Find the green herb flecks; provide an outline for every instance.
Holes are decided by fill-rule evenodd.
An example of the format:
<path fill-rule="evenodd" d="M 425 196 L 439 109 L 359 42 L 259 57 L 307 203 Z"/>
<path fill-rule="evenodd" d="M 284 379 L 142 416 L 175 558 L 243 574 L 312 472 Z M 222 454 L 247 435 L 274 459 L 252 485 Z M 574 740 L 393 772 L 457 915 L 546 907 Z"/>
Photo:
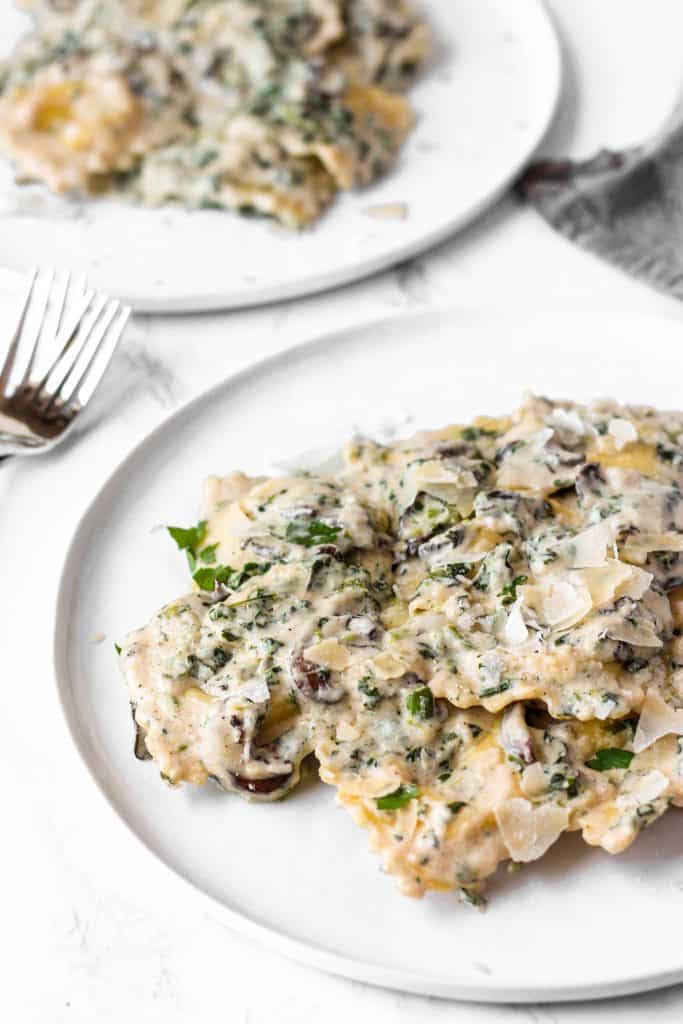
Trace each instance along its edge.
<path fill-rule="evenodd" d="M 426 685 L 420 688 L 412 691 L 407 695 L 405 703 L 408 710 L 416 719 L 427 720 L 433 717 L 434 711 L 434 700 L 432 692 Z"/>
<path fill-rule="evenodd" d="M 363 703 L 366 708 L 373 711 L 381 702 L 383 698 L 381 692 L 375 687 L 370 684 L 372 676 L 366 676 L 358 682 L 358 690 L 364 695 Z"/>
<path fill-rule="evenodd" d="M 498 684 L 480 691 L 479 696 L 481 698 L 489 698 L 505 692 L 511 688 L 511 684 L 509 680 L 503 680 Z"/>
<path fill-rule="evenodd" d="M 288 524 L 286 531 L 286 541 L 307 547 L 311 547 L 334 542 L 341 531 L 341 527 L 331 526 L 317 519 L 309 521 L 296 520 Z"/>
<path fill-rule="evenodd" d="M 604 748 L 597 751 L 594 757 L 586 762 L 587 766 L 595 770 L 601 771 L 605 771 L 613 769 L 628 769 L 634 756 L 634 753 L 620 748 Z"/>
<path fill-rule="evenodd" d="M 230 566 L 220 565 L 201 567 L 194 572 L 192 577 L 194 581 L 201 590 L 209 592 L 214 591 L 219 584 L 230 590 L 236 590 L 246 581 L 255 576 L 263 575 L 270 567 L 270 563 L 262 563 L 248 562 L 241 570 L 237 570 Z"/>
<path fill-rule="evenodd" d="M 517 587 L 524 585 L 527 581 L 528 577 L 525 575 L 519 575 L 509 584 L 503 587 L 501 594 L 502 599 L 501 603 L 504 605 L 509 605 L 514 603 L 517 598 Z"/>
<path fill-rule="evenodd" d="M 185 551 L 189 567 L 191 572 L 195 571 L 197 560 L 197 551 L 206 536 L 207 526 L 207 520 L 200 520 L 195 527 L 188 528 L 169 526 L 167 528 L 168 533 L 175 542 L 180 551 Z"/>
<path fill-rule="evenodd" d="M 376 799 L 376 805 L 379 810 L 395 810 L 400 809 L 408 805 L 410 801 L 420 796 L 419 788 L 412 784 L 399 785 L 400 786 L 391 793 Z"/>

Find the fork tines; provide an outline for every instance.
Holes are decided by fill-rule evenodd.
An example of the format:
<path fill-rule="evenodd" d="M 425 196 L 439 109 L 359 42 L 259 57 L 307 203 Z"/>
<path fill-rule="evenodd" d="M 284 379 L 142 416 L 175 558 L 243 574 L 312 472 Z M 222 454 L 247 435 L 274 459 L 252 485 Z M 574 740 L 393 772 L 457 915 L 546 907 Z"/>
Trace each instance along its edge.
<path fill-rule="evenodd" d="M 19 393 L 33 393 L 33 403 L 42 416 L 74 414 L 90 400 L 109 363 L 123 332 L 131 311 L 120 302 L 88 288 L 85 276 L 45 269 L 33 271 L 30 276 L 20 321 L 9 348 L 0 376 L 0 396 L 8 398 Z"/>

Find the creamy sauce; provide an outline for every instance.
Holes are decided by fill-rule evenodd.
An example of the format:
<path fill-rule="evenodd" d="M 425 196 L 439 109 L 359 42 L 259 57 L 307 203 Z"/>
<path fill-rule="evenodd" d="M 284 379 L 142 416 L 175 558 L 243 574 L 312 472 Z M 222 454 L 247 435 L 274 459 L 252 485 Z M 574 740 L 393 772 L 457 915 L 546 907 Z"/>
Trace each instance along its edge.
<path fill-rule="evenodd" d="M 289 227 L 301 227 L 317 218 L 338 190 L 366 184 L 381 175 L 393 162 L 413 123 L 411 108 L 402 94 L 429 51 L 429 32 L 408 0 L 65 0 L 57 5 L 45 0 L 23 0 L 34 18 L 34 29 L 0 71 L 0 145 L 15 162 L 23 179 L 44 181 L 53 191 L 123 191 L 150 205 L 175 199 L 191 207 L 216 207 L 275 217 Z"/>
<path fill-rule="evenodd" d="M 385 446 L 358 438 L 348 447 L 345 469 L 334 479 L 305 475 L 254 481 L 239 473 L 207 481 L 202 522 L 192 531 L 175 531 L 175 538 L 191 555 L 196 590 L 167 606 L 126 642 L 120 657 L 139 733 L 138 748 L 155 759 L 168 782 L 204 782 L 208 777 L 250 799 L 279 799 L 297 783 L 304 758 L 315 753 L 322 780 L 336 788 L 339 801 L 371 834 L 371 844 L 408 895 L 455 888 L 466 902 L 480 903 L 482 883 L 504 859 L 525 862 L 540 857 L 567 830 L 580 830 L 586 841 L 617 854 L 673 803 L 683 805 L 683 701 L 683 573 L 679 566 L 683 544 L 683 416 L 603 403 L 587 407 L 532 398 L 512 417 L 422 434 Z"/>

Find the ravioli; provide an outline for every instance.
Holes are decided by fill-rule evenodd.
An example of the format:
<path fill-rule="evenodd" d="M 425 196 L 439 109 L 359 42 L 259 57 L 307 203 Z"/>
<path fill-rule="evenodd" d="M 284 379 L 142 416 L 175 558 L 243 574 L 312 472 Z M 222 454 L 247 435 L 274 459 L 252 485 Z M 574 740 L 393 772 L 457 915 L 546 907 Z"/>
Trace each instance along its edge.
<path fill-rule="evenodd" d="M 455 890 L 465 902 L 480 905 L 486 880 L 505 861 L 524 863 L 538 859 L 567 831 L 579 831 L 587 843 L 618 854 L 672 805 L 683 806 L 683 506 L 683 416 L 603 402 L 588 406 L 531 397 L 515 415 L 427 433 L 386 445 L 359 438 L 348 445 L 345 468 L 334 478 L 311 474 L 253 479 L 238 473 L 206 482 L 202 521 L 192 529 L 171 528 L 172 537 L 188 554 L 195 590 L 167 606 L 124 643 L 120 659 L 138 731 L 137 753 L 154 759 L 169 783 L 214 781 L 252 801 L 280 799 L 298 784 L 304 759 L 314 756 L 322 780 L 336 789 L 338 801 L 370 833 L 370 843 L 406 895 L 419 896 L 429 890 Z"/>
<path fill-rule="evenodd" d="M 296 229 L 317 220 L 338 191 L 369 184 L 392 165 L 413 123 L 412 109 L 402 94 L 430 51 L 428 28 L 407 0 L 84 0 L 67 0 L 57 5 L 36 0 L 24 0 L 34 19 L 34 28 L 0 72 L 0 146 L 15 163 L 22 179 L 40 181 L 56 192 L 122 192 L 148 205 L 175 200 L 189 207 L 222 208 L 271 217 Z"/>

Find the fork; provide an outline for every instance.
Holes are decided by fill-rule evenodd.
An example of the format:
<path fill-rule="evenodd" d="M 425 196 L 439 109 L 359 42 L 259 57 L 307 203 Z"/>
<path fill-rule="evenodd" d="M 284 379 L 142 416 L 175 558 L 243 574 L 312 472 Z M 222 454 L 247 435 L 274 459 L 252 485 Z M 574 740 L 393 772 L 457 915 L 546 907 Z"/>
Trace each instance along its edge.
<path fill-rule="evenodd" d="M 85 277 L 80 275 L 73 279 L 69 273 L 58 273 L 53 270 L 33 270 L 20 304 L 21 310 L 18 325 L 12 337 L 0 375 L 0 460 L 12 455 L 32 455 L 45 453 L 63 440 L 80 412 L 88 404 L 105 372 L 120 340 L 131 312 L 130 307 L 88 288 Z"/>

